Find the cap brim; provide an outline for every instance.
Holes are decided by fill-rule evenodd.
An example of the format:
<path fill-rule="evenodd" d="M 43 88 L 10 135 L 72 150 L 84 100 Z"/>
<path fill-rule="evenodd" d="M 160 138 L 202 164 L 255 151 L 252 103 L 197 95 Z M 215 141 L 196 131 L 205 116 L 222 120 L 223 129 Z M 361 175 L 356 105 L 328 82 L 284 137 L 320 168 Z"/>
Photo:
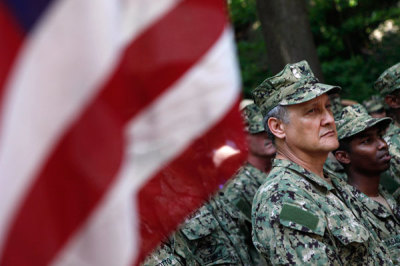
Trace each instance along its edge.
<path fill-rule="evenodd" d="M 391 123 L 392 119 L 388 117 L 383 117 L 385 118 L 372 118 L 365 120 L 361 118 L 357 119 L 354 119 L 352 122 L 353 128 L 356 129 L 349 134 L 345 134 L 344 136 L 338 136 L 339 141 L 340 140 L 346 138 L 351 137 L 360 133 L 367 129 L 376 126 L 380 125 L 378 126 L 386 127 Z"/>
<path fill-rule="evenodd" d="M 251 130 L 247 132 L 251 134 L 256 134 L 265 132 L 265 130 Z"/>
<path fill-rule="evenodd" d="M 320 83 L 316 83 L 308 86 L 304 86 L 304 87 L 300 89 L 297 89 L 297 93 L 290 95 L 290 97 L 285 97 L 279 104 L 284 106 L 297 104 L 309 101 L 318 97 L 326 93 L 335 93 L 341 90 L 340 86 L 336 86 Z"/>

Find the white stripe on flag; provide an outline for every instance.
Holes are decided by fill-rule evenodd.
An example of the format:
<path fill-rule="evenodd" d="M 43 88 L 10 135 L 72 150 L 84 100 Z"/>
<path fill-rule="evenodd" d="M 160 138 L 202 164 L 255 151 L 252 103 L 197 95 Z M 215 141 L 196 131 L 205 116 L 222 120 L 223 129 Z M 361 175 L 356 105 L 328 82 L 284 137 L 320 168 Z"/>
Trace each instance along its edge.
<path fill-rule="evenodd" d="M 80 114 L 92 97 L 94 97 L 117 64 L 123 49 L 132 36 L 136 36 L 157 19 L 176 5 L 180 0 L 161 0 L 159 4 L 149 5 L 146 1 L 130 0 L 111 1 L 103 0 L 90 1 L 72 0 L 59 0 L 47 11 L 21 52 L 7 87 L 2 115 L 0 138 L 0 194 L 3 198 L 0 202 L 0 216 L 2 220 L 0 227 L 0 253 L 9 224 L 26 190 L 30 185 L 51 150 L 65 130 Z M 130 16 L 136 13 L 137 19 L 122 16 Z M 146 4 L 146 10 L 136 10 Z M 142 23 L 136 24 L 139 19 Z"/>
<path fill-rule="evenodd" d="M 178 155 L 196 138 L 202 135 L 224 116 L 239 96 L 240 85 L 239 76 L 234 54 L 232 33 L 231 29 L 226 29 L 214 45 L 200 62 L 191 69 L 175 84 L 168 91 L 162 95 L 129 124 L 126 131 L 129 145 L 126 150 L 124 160 L 114 186 L 110 189 L 88 221 L 66 246 L 53 263 L 55 265 L 128 265 L 136 259 L 140 237 L 138 221 L 140 220 L 135 206 L 137 192 L 145 181 L 153 175 L 165 164 L 172 160 Z"/>

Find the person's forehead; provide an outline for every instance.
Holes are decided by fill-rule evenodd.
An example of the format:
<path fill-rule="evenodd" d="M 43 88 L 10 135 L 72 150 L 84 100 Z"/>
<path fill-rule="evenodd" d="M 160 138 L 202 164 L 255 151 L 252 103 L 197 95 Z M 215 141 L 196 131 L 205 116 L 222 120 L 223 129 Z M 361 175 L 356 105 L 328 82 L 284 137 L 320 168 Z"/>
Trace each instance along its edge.
<path fill-rule="evenodd" d="M 357 139 L 370 136 L 377 135 L 381 130 L 382 132 L 382 128 L 377 125 L 370 127 L 359 133 L 354 136 L 353 139 Z"/>

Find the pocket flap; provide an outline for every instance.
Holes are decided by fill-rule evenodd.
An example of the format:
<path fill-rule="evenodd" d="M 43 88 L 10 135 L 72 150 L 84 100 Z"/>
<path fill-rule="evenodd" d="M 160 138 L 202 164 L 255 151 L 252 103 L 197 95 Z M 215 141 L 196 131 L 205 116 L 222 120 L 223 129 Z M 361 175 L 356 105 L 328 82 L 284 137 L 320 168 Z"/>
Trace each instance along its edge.
<path fill-rule="evenodd" d="M 338 239 L 342 244 L 347 245 L 350 243 L 364 243 L 369 239 L 370 235 L 369 231 L 361 224 L 357 221 L 353 219 L 346 219 L 339 215 L 332 215 L 327 217 L 329 222 L 328 226 L 334 237 Z"/>

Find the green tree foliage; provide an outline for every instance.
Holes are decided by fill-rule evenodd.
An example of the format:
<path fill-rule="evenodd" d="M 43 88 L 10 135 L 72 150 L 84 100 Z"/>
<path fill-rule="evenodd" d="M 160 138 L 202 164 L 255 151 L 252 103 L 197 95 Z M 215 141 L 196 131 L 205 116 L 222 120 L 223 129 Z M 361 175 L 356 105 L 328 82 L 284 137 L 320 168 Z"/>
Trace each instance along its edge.
<path fill-rule="evenodd" d="M 341 97 L 361 101 L 376 93 L 373 89 L 373 83 L 379 75 L 387 68 L 400 60 L 400 30 L 395 28 L 400 26 L 400 5 L 398 0 L 309 0 L 309 16 L 313 34 L 326 83 L 340 85 L 343 89 Z M 270 51 L 265 50 L 259 24 L 255 10 L 255 0 L 230 0 L 229 4 L 231 17 L 234 25 L 243 79 L 244 93 L 247 98 L 251 90 L 265 78 L 271 74 L 266 67 L 266 57 Z M 378 29 L 380 29 L 380 38 L 372 38 Z"/>
<path fill-rule="evenodd" d="M 250 91 L 256 87 L 259 83 L 272 74 L 268 70 L 266 62 L 266 55 L 265 44 L 262 35 L 259 21 L 256 15 L 256 0 L 228 0 L 231 19 L 235 29 L 235 35 L 238 52 L 243 84 L 243 90 L 245 98 L 250 98 Z"/>

